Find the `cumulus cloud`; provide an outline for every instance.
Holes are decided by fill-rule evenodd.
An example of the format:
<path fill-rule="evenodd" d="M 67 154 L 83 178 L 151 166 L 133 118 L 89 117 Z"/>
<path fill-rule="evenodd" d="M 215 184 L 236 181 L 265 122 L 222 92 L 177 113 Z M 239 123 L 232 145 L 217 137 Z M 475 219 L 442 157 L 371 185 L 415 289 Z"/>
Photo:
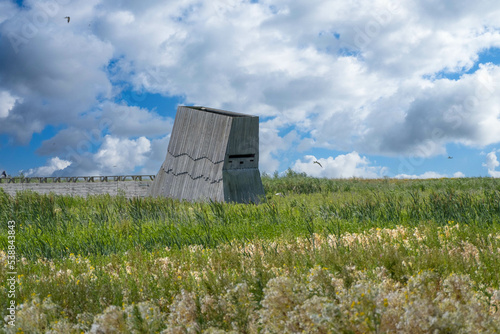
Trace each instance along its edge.
<path fill-rule="evenodd" d="M 499 68 L 493 65 L 484 66 L 476 74 L 464 75 L 455 81 L 440 78 L 439 73 L 464 72 L 472 67 L 480 52 L 486 48 L 500 46 L 500 34 L 493 28 L 498 26 L 494 13 L 499 13 L 499 8 L 481 2 L 474 6 L 460 2 L 467 11 L 451 3 L 443 6 L 457 15 L 444 20 L 421 2 L 404 4 L 387 1 L 338 2 L 316 1 L 313 6 L 308 2 L 265 1 L 257 3 L 244 2 L 229 4 L 226 0 L 192 6 L 189 2 L 155 3 L 140 10 L 128 4 L 115 12 L 111 4 L 102 6 L 104 11 L 113 12 L 116 17 L 107 15 L 100 17 L 96 36 L 110 41 L 126 55 L 116 66 L 128 72 L 135 87 L 158 93 L 185 96 L 186 101 L 234 110 L 252 112 L 264 117 L 273 117 L 267 124 L 275 131 L 292 125 L 301 132 L 310 134 L 309 141 L 313 147 L 347 150 L 354 148 L 359 152 L 391 155 L 408 154 L 427 157 L 444 153 L 446 143 L 457 142 L 473 146 L 482 146 L 499 141 L 498 96 L 494 82 L 498 82 Z M 283 155 L 278 154 L 273 160 L 270 154 L 263 154 L 262 162 L 272 170 Z M 265 135 L 262 140 L 263 148 L 280 141 Z M 162 30 L 163 34 L 150 36 L 153 30 Z M 210 78 L 209 86 L 202 78 Z M 139 28 L 133 23 L 143 22 Z"/>
<path fill-rule="evenodd" d="M 426 179 L 445 178 L 449 178 L 450 176 L 446 174 L 442 174 L 437 172 L 431 171 L 429 171 L 419 175 L 411 174 L 413 175 L 405 174 L 399 174 L 394 177 L 394 178 L 401 179 Z M 459 171 L 454 173 L 452 176 L 454 178 L 460 178 L 465 177 L 465 174 Z"/>
<path fill-rule="evenodd" d="M 16 5 L 12 2 L 8 1 L 4 1 L 0 3 L 0 24 L 9 19 L 17 12 Z"/>
<path fill-rule="evenodd" d="M 49 160 L 46 166 L 38 167 L 39 168 L 30 169 L 23 174 L 28 177 L 34 176 L 37 177 L 44 177 L 53 176 L 57 173 L 64 170 L 71 165 L 71 161 L 63 160 L 58 157 L 54 157 Z"/>
<path fill-rule="evenodd" d="M 304 172 L 308 175 L 317 177 L 340 178 L 358 177 L 365 178 L 382 178 L 386 171 L 386 168 L 377 166 L 370 166 L 371 162 L 365 157 L 361 157 L 356 151 L 344 155 L 340 155 L 334 158 L 332 157 L 316 159 L 316 157 L 309 155 L 304 156 L 304 161 L 298 159 L 293 166 L 292 169 L 298 172 Z"/>
<path fill-rule="evenodd" d="M 279 136 L 278 131 L 268 124 L 264 123 L 261 127 L 259 133 L 260 146 L 259 151 L 259 164 L 261 171 L 268 173 L 272 173 L 279 170 L 280 162 L 285 162 L 287 164 L 292 163 L 285 158 L 281 161 L 279 159 L 281 153 L 288 150 L 293 147 L 298 140 L 298 136 L 295 131 L 291 131 L 286 135 L 282 137 Z"/>
<path fill-rule="evenodd" d="M 52 159 L 48 166 L 30 170 L 29 174 L 36 176 L 42 171 L 45 176 L 81 176 L 90 175 L 94 176 L 105 175 L 113 175 L 134 174 L 137 167 L 144 166 L 150 166 L 151 163 L 160 163 L 157 159 L 158 152 L 152 152 L 152 146 L 156 149 L 158 145 L 153 140 L 153 145 L 150 140 L 144 137 L 133 139 L 122 138 L 110 135 L 106 135 L 102 140 L 102 144 L 93 146 L 92 140 L 87 137 L 82 137 L 81 142 L 82 148 L 78 151 L 68 151 L 65 157 L 69 160 L 63 160 L 57 157 Z M 145 174 L 156 174 L 151 169 Z M 58 165 L 53 164 L 60 161 L 65 162 Z M 54 168 L 54 166 L 64 166 L 61 168 Z M 92 147 L 89 149 L 84 147 L 88 145 Z M 98 147 L 95 153 L 89 151 L 96 149 Z M 166 143 L 162 140 L 162 144 Z"/>
<path fill-rule="evenodd" d="M 37 154 L 42 155 L 59 155 L 71 160 L 71 156 L 79 153 L 82 154 L 99 147 L 102 141 L 101 131 L 89 131 L 84 128 L 70 127 L 69 128 L 61 130 L 55 135 L 53 137 L 43 141 L 40 146 L 36 151 Z"/>
<path fill-rule="evenodd" d="M 166 157 L 170 136 L 170 133 L 169 135 L 151 141 L 151 149 L 148 154 L 145 155 L 147 158 L 141 169 L 139 173 L 145 175 L 156 175 L 158 172 L 160 167 L 164 161 Z"/>
<path fill-rule="evenodd" d="M 26 144 L 49 125 L 59 128 L 59 133 L 42 143 L 37 152 L 49 156 L 60 156 L 72 162 L 73 172 L 86 173 L 118 172 L 95 153 L 118 159 L 120 147 L 135 144 L 135 150 L 146 149 L 145 142 L 134 138 L 146 137 L 150 144 L 169 134 L 173 122 L 155 110 L 130 106 L 119 98 L 124 89 L 180 97 L 182 102 L 256 114 L 262 118 L 260 162 L 263 170 L 272 172 L 294 163 L 287 160 L 287 152 L 297 147 L 302 151 L 320 148 L 353 152 L 345 155 L 356 162 L 345 169 L 351 174 L 381 175 L 381 170 L 372 169 L 359 154 L 402 155 L 428 157 L 445 153 L 447 143 L 460 143 L 474 148 L 500 142 L 500 95 L 498 89 L 500 66 L 486 63 L 470 74 L 482 51 L 500 47 L 500 5 L 487 0 L 470 1 L 462 0 L 440 2 L 439 7 L 425 0 L 406 2 L 391 0 L 330 1 L 326 0 L 304 1 L 266 0 L 257 2 L 217 0 L 201 2 L 193 0 L 151 1 L 144 3 L 117 0 L 55 1 L 25 1 L 26 8 L 21 9 L 9 2 L 0 3 L 0 91 L 19 99 L 0 99 L 0 133 L 13 137 L 15 144 Z M 143 159 L 132 159 L 129 164 L 149 170 Z M 331 176 L 344 175 L 335 166 L 332 158 Z M 443 78 L 448 73 L 456 73 L 456 81 Z M 152 152 L 142 151 L 137 156 L 146 157 Z M 62 18 L 71 14 L 71 24 Z M 106 118 L 110 124 L 100 126 Z M 317 175 L 328 176 L 326 170 Z"/>
<path fill-rule="evenodd" d="M 174 122 L 173 118 L 163 117 L 154 111 L 152 111 L 134 106 L 120 105 L 112 103 L 106 103 L 102 109 L 102 115 L 103 119 L 107 119 L 110 132 L 117 136 L 124 137 L 147 136 L 153 137 L 156 136 L 161 136 L 171 132 Z"/>
<path fill-rule="evenodd" d="M 104 142 L 97 153 L 94 155 L 93 159 L 99 169 L 99 170 L 113 174 L 128 173 L 133 173 L 135 167 L 144 164 L 147 158 L 146 154 L 150 152 L 151 148 L 151 143 L 146 137 L 141 137 L 135 140 L 122 139 L 108 135 L 104 138 Z"/>
<path fill-rule="evenodd" d="M 438 173 L 433 171 L 429 171 L 419 175 L 399 174 L 395 176 L 395 178 L 400 179 L 423 179 L 442 178 L 446 178 L 447 176 L 448 175 Z"/>
<path fill-rule="evenodd" d="M 497 157 L 495 151 L 492 151 L 486 155 L 486 161 L 487 162 L 483 163 L 483 166 L 488 168 L 488 170 L 493 170 L 500 165 L 500 162 L 498 162 Z"/>
<path fill-rule="evenodd" d="M 465 75 L 458 81 L 442 79 L 429 83 L 427 87 L 406 87 L 401 90 L 413 89 L 412 100 L 408 102 L 403 111 L 391 114 L 383 111 L 373 113 L 369 118 L 369 123 L 373 126 L 366 131 L 364 146 L 375 151 L 387 153 L 411 154 L 415 156 L 427 157 L 446 153 L 445 144 L 451 142 L 460 143 L 471 146 L 483 146 L 500 141 L 500 95 L 496 94 L 496 83 L 500 81 L 500 67 L 489 64 L 480 66 L 480 69 L 473 74 Z M 392 106 L 399 106 L 404 105 L 405 101 L 400 101 L 400 105 L 393 102 Z M 382 103 L 378 108 L 387 108 L 388 104 Z"/>
<path fill-rule="evenodd" d="M 0 36 L 0 90 L 9 90 L 11 94 L 22 98 L 22 103 L 18 102 L 0 124 L 0 133 L 8 134 L 19 144 L 28 144 L 33 133 L 41 132 L 47 125 L 68 124 L 79 127 L 80 116 L 93 108 L 101 98 L 111 97 L 111 84 L 104 70 L 112 56 L 113 46 L 82 29 L 83 25 L 68 24 L 62 18 L 67 10 L 74 9 L 81 13 L 83 19 L 88 19 L 89 12 L 85 13 L 85 8 L 91 8 L 97 2 L 80 2 L 63 6 L 56 1 L 49 2 L 26 2 L 27 9 L 16 9 L 15 13 L 1 25 Z"/>
<path fill-rule="evenodd" d="M 51 154 L 55 152 L 61 152 L 61 156 L 71 162 L 71 166 L 56 174 L 63 176 L 88 175 L 123 174 L 131 174 L 136 173 L 152 175 L 157 173 L 166 155 L 170 135 L 150 140 L 143 136 L 136 139 L 129 139 L 117 136 L 109 135 L 101 136 L 101 131 L 91 132 L 85 132 L 74 129 L 67 129 L 59 132 L 55 137 L 43 142 L 42 146 L 37 150 L 37 154 Z M 96 150 L 96 153 L 89 152 Z"/>
<path fill-rule="evenodd" d="M 16 97 L 11 95 L 8 91 L 0 91 L 0 118 L 5 118 L 9 116 L 9 113 L 15 105 L 19 98 Z"/>
<path fill-rule="evenodd" d="M 496 177 L 500 177 L 500 171 L 495 170 L 500 164 L 500 163 L 497 158 L 496 153 L 494 150 L 486 155 L 486 162 L 482 165 L 488 169 L 488 174 L 493 177 L 498 178 Z"/>

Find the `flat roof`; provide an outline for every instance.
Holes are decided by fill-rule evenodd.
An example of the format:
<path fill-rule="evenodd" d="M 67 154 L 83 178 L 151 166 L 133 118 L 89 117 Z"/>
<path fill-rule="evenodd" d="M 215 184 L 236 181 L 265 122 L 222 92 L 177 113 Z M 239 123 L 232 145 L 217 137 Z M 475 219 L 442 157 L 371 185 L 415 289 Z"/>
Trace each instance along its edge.
<path fill-rule="evenodd" d="M 220 114 L 227 116 L 236 117 L 257 117 L 257 116 L 241 113 L 217 109 L 200 106 L 181 106 L 181 107 L 199 110 L 213 113 Z"/>

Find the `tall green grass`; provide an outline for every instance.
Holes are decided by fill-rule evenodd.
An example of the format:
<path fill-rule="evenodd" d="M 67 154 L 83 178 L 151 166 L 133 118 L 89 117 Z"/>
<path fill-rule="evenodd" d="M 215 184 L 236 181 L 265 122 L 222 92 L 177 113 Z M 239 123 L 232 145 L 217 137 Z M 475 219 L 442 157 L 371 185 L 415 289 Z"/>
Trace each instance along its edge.
<path fill-rule="evenodd" d="M 162 198 L 129 199 L 104 195 L 85 198 L 65 196 L 45 195 L 29 192 L 20 192 L 14 198 L 0 191 L 0 221 L 13 220 L 17 222 L 16 244 L 20 254 L 28 259 L 47 258 L 62 258 L 72 253 L 86 255 L 106 255 L 124 252 L 131 249 L 153 250 L 159 247 L 180 248 L 187 245 L 201 245 L 205 247 L 212 247 L 235 240 L 245 241 L 256 237 L 270 239 L 280 236 L 305 236 L 313 233 L 334 232 L 338 234 L 346 232 L 358 232 L 374 227 L 393 227 L 397 225 L 415 226 L 428 221 L 444 225 L 449 221 L 471 225 L 496 226 L 500 219 L 500 180 L 486 178 L 435 180 L 333 180 L 312 178 L 290 172 L 288 176 L 277 178 L 263 177 L 267 198 L 261 205 L 247 205 L 210 202 L 204 203 L 191 203 Z M 7 224 L 2 224 L 0 230 L 0 247 L 7 249 Z M 279 190 L 285 197 L 273 195 Z"/>
<path fill-rule="evenodd" d="M 249 332 L 277 323 L 266 314 L 283 308 L 273 296 L 282 296 L 293 301 L 283 323 L 294 314 L 306 317 L 308 306 L 322 310 L 319 304 L 342 309 L 343 314 L 326 328 L 342 323 L 342 331 L 366 332 L 378 327 L 393 328 L 400 321 L 408 321 L 406 292 L 414 293 L 435 285 L 419 303 L 426 303 L 425 314 L 436 314 L 435 306 L 457 303 L 483 310 L 493 304 L 500 282 L 500 180 L 487 178 L 420 180 L 336 180 L 312 178 L 289 171 L 284 177 L 263 176 L 266 196 L 259 206 L 210 202 L 192 203 L 163 198 L 130 199 L 105 195 L 83 198 L 22 192 L 11 198 L 0 189 L 0 222 L 16 221 L 17 266 L 19 287 L 18 302 L 24 305 L 19 314 L 25 331 L 45 331 L 52 325 L 58 333 L 89 332 L 91 323 L 100 324 L 125 314 L 136 316 L 140 324 L 115 324 L 113 328 L 145 326 L 148 318 L 131 305 L 148 305 L 147 309 L 158 310 L 156 328 L 173 328 L 192 322 L 200 331 L 214 327 L 227 331 L 236 328 Z M 361 308 L 350 306 L 362 298 L 356 294 L 360 287 L 373 285 L 382 292 L 365 298 L 368 304 L 377 305 L 373 320 L 358 319 Z M 458 295 L 444 296 L 439 285 L 460 282 L 460 288 L 476 298 L 473 305 Z M 399 315 L 383 325 L 384 299 L 398 296 L 391 312 Z M 7 249 L 7 224 L 0 224 L 0 249 Z M 191 315 L 181 321 L 175 317 L 180 307 L 188 307 Z M 455 311 L 456 316 L 471 319 L 476 312 Z M 218 300 L 212 313 L 203 311 L 211 300 Z M 29 321 L 44 313 L 45 324 Z M 1 289 L 0 300 L 7 300 L 6 289 Z M 6 281 L 6 270 L 1 270 L 0 281 Z M 229 321 L 225 323 L 227 312 L 234 312 Z M 311 306 L 318 297 L 322 303 Z M 6 264 L 4 252 L 0 262 Z M 441 329 L 455 328 L 442 325 Z"/>

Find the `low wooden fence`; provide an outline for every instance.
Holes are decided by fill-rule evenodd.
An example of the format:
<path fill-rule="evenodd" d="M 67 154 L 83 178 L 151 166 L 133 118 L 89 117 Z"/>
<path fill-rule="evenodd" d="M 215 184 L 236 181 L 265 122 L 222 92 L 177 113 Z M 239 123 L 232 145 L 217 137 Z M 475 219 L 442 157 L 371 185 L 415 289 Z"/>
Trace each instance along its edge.
<path fill-rule="evenodd" d="M 119 176 L 87 176 L 65 177 L 8 177 L 0 178 L 0 183 L 45 183 L 82 182 L 99 182 L 122 181 L 153 181 L 156 175 L 121 175 Z"/>
<path fill-rule="evenodd" d="M 70 177 L 9 177 L 0 179 L 0 188 L 8 194 L 15 196 L 17 192 L 29 190 L 42 194 L 48 194 L 52 193 L 58 195 L 86 196 L 91 195 L 106 194 L 115 195 L 124 194 L 127 198 L 138 197 L 146 197 L 155 177 L 154 175 L 122 175 L 118 176 L 92 176 Z"/>

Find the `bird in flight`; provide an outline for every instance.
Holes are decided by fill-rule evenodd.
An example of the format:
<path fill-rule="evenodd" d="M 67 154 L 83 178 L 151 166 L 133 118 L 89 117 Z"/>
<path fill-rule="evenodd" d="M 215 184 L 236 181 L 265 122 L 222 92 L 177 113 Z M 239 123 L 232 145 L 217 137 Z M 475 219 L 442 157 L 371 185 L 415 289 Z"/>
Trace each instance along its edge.
<path fill-rule="evenodd" d="M 70 22 L 70 18 L 71 17 L 67 16 L 63 18 L 67 19 L 68 24 Z"/>
<path fill-rule="evenodd" d="M 319 161 L 315 161 L 314 160 L 313 165 L 314 163 L 319 165 L 319 166 L 323 168 L 320 162 Z"/>
<path fill-rule="evenodd" d="M 453 159 L 453 157 L 452 156 L 448 156 L 448 159 Z"/>

